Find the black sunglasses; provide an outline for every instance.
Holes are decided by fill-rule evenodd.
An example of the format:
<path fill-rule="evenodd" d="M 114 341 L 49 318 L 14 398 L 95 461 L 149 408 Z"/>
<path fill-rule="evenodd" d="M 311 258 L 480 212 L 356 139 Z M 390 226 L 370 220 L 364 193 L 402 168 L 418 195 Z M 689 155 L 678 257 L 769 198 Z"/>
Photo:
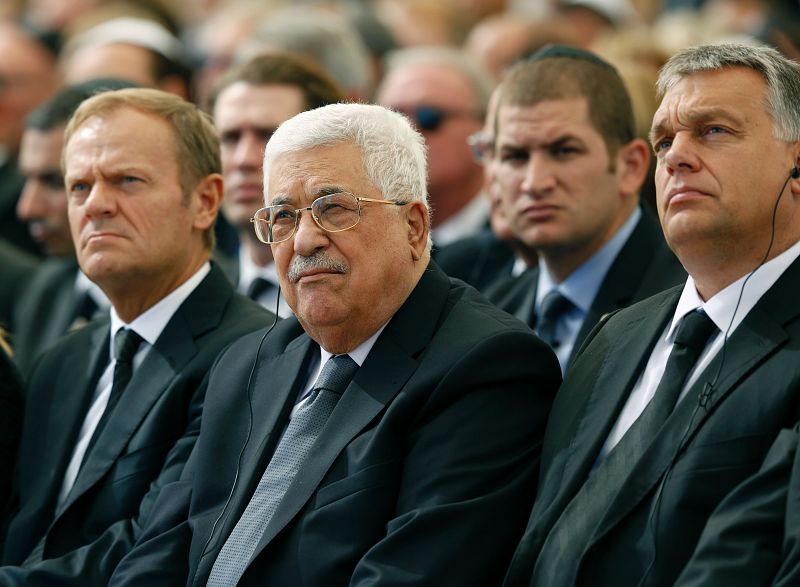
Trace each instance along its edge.
<path fill-rule="evenodd" d="M 409 109 L 398 109 L 398 111 L 408 117 L 420 131 L 427 131 L 429 132 L 437 130 L 447 118 L 464 117 L 475 117 L 474 113 L 449 111 L 437 107 L 422 105 Z"/>

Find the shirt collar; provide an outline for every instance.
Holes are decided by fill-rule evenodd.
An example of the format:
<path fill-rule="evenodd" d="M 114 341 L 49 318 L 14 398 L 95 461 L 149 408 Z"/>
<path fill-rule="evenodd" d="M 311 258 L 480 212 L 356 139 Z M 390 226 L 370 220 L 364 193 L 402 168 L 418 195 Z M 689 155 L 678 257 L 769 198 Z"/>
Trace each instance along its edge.
<path fill-rule="evenodd" d="M 279 286 L 277 271 L 274 260 L 264 266 L 260 266 L 254 263 L 247 253 L 241 248 L 238 256 L 239 262 L 239 280 L 237 289 L 241 293 L 246 292 L 252 282 L 259 277 L 264 279 L 277 286 Z"/>
<path fill-rule="evenodd" d="M 120 328 L 127 327 L 133 330 L 149 344 L 153 346 L 167 324 L 179 307 L 184 302 L 210 271 L 210 264 L 207 262 L 202 265 L 199 270 L 177 288 L 128 324 L 121 319 L 112 305 L 111 312 L 111 340 L 113 345 L 113 337 Z M 110 355 L 113 356 L 113 347 Z"/>
<path fill-rule="evenodd" d="M 489 205 L 487 199 L 482 193 L 478 193 L 472 200 L 432 231 L 432 237 L 437 246 L 441 248 L 455 241 L 478 233 L 486 223 L 489 216 Z"/>
<path fill-rule="evenodd" d="M 557 289 L 584 313 L 588 313 L 606 274 L 621 250 L 630 237 L 641 217 L 642 213 L 641 209 L 637 206 L 623 225 L 596 253 L 575 270 L 560 284 L 556 284 L 548 271 L 543 259 L 539 258 L 539 275 L 537 288 L 536 305 L 537 309 L 541 307 L 541 302 L 550 291 Z"/>
<path fill-rule="evenodd" d="M 791 247 L 754 271 L 743 276 L 706 301 L 702 299 L 697 291 L 693 278 L 689 276 L 685 284 L 666 337 L 667 342 L 672 342 L 680 322 L 685 315 L 700 308 L 708 315 L 720 331 L 730 336 L 760 299 L 774 284 L 785 271 L 800 255 L 800 240 Z"/>
<path fill-rule="evenodd" d="M 347 353 L 345 353 L 357 363 L 359 367 L 362 365 L 377 340 L 377 339 L 388 323 L 387 321 L 370 337 L 352 351 Z M 326 364 L 327 360 L 334 356 L 333 354 L 324 349 L 320 345 L 320 366 L 324 366 Z"/>

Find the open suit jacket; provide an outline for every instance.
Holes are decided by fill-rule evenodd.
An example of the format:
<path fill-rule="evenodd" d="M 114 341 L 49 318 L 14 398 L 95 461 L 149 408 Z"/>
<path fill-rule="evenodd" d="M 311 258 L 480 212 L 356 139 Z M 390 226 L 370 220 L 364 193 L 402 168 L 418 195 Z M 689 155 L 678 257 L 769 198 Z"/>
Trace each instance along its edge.
<path fill-rule="evenodd" d="M 800 417 L 800 306 L 796 303 L 800 286 L 800 261 L 795 261 L 759 301 L 727 341 L 722 369 L 720 351 L 675 409 L 609 505 L 583 556 L 578 561 L 577 585 L 608 586 L 671 585 L 691 555 L 708 517 L 717 505 L 738 483 L 756 471 L 779 431 L 792 426 Z M 507 585 L 528 585 L 538 553 L 556 520 L 585 481 L 609 433 L 678 302 L 682 287 L 676 287 L 613 315 L 588 337 L 558 394 L 547 426 L 538 497 L 529 524 L 507 576 Z M 711 390 L 706 386 L 720 370 L 719 377 Z"/>
<path fill-rule="evenodd" d="M 580 347 L 582 342 L 604 314 L 626 307 L 686 280 L 686 272 L 664 241 L 660 227 L 650 211 L 643 208 L 640 220 L 607 272 L 578 333 L 569 362 L 571 366 L 574 354 Z M 498 285 L 486 292 L 487 297 L 500 308 L 528 322 L 531 327 L 535 327 L 536 317 L 532 310 L 536 295 L 539 273 L 537 265 L 522 274 Z"/>
<path fill-rule="evenodd" d="M 781 431 L 758 472 L 740 485 L 722 502 L 709 519 L 693 556 L 676 583 L 680 587 L 751 587 L 759 585 L 774 585 L 778 587 L 793 587 L 800 584 L 800 450 L 800 424 L 793 429 Z"/>
<path fill-rule="evenodd" d="M 449 278 L 432 262 L 411 295 L 390 321 L 334 409 L 316 445 L 266 529 L 239 585 L 337 586 L 342 585 L 498 585 L 526 521 L 521 513 L 533 501 L 542 429 L 561 372 L 553 355 L 523 324 L 490 305 L 469 286 Z M 205 585 L 219 551 L 253 495 L 300 388 L 306 381 L 308 359 L 319 351 L 294 318 L 286 318 L 267 336 L 260 353 L 256 353 L 263 332 L 243 338 L 222 356 L 212 372 L 200 438 L 181 481 L 163 490 L 150 525 L 133 551 L 118 567 L 110 585 Z M 253 368 L 252 385 L 246 383 Z"/>
<path fill-rule="evenodd" d="M 23 436 L 18 457 L 18 492 L 20 508 L 8 529 L 4 563 L 19 566 L 44 536 L 43 562 L 29 569 L 0 569 L 0 585 L 105 585 L 115 564 L 132 545 L 159 487 L 178 478 L 196 438 L 209 369 L 220 351 L 236 338 L 272 322 L 273 315 L 233 291 L 220 269 L 213 265 L 210 272 L 173 315 L 153 347 L 149 349 L 86 459 L 62 508 L 56 512 L 56 500 L 83 421 L 94 392 L 96 377 L 108 361 L 109 320 L 102 319 L 65 337 L 35 364 L 27 390 Z"/>

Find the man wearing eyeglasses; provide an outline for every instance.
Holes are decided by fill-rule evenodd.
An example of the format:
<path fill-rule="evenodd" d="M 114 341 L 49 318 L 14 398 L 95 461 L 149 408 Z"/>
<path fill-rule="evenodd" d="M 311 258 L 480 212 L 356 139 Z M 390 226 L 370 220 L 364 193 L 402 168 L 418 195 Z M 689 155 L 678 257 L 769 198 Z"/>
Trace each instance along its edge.
<path fill-rule="evenodd" d="M 590 52 L 552 44 L 510 70 L 502 85 L 494 155 L 501 196 L 513 233 L 521 244 L 539 255 L 538 263 L 525 272 L 485 292 L 491 301 L 527 322 L 554 349 L 565 372 L 582 341 L 604 314 L 629 305 L 683 281 L 686 273 L 666 244 L 654 216 L 639 204 L 639 189 L 644 182 L 650 158 L 647 142 L 635 136 L 630 98 L 616 69 Z"/>
<path fill-rule="evenodd" d="M 438 47 L 402 49 L 389 55 L 385 76 L 376 93 L 376 102 L 407 115 L 424 137 L 428 148 L 429 171 L 428 186 L 432 210 L 432 237 L 437 250 L 462 238 L 474 235 L 486 227 L 488 219 L 488 204 L 480 194 L 483 183 L 483 173 L 480 165 L 473 160 L 467 142 L 468 136 L 481 129 L 493 83 L 488 73 L 459 49 Z"/>
<path fill-rule="evenodd" d="M 333 80 L 323 71 L 312 63 L 292 54 L 272 53 L 256 57 L 229 70 L 218 82 L 211 95 L 211 108 L 221 141 L 221 156 L 226 192 L 221 208 L 227 220 L 237 231 L 239 238 L 239 251 L 235 259 L 222 259 L 226 273 L 239 291 L 272 311 L 278 310 L 280 315 L 285 316 L 291 312 L 284 300 L 278 307 L 278 279 L 271 251 L 257 240 L 250 219 L 263 204 L 263 188 L 262 167 L 264 146 L 279 124 L 302 111 L 343 100 L 343 95 Z"/>
<path fill-rule="evenodd" d="M 553 353 L 519 322 L 485 302 L 472 288 L 449 278 L 430 260 L 429 224 L 423 139 L 403 116 L 379 106 L 340 103 L 301 113 L 280 126 L 267 144 L 264 167 L 266 203 L 253 220 L 258 237 L 271 245 L 283 290 L 295 316 L 233 344 L 211 373 L 200 438 L 181 481 L 163 489 L 140 543 L 117 569 L 110 585 L 370 585 L 375 584 L 498 585 L 522 524 L 520 509 L 533 498 L 541 432 L 560 373 Z"/>

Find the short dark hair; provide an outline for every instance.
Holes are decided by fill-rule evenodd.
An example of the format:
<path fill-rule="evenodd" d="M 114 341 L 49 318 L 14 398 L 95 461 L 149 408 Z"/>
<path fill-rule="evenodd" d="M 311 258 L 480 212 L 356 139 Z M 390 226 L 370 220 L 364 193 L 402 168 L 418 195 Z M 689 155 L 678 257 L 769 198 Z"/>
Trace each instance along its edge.
<path fill-rule="evenodd" d="M 255 86 L 280 84 L 298 87 L 303 93 L 306 109 L 312 109 L 329 104 L 341 102 L 344 98 L 343 92 L 333 78 L 319 66 L 305 57 L 285 52 L 276 52 L 257 56 L 243 63 L 234 66 L 221 76 L 215 84 L 209 99 L 209 110 L 212 112 L 217 99 L 224 89 L 238 82 L 244 82 Z"/>
<path fill-rule="evenodd" d="M 593 126 L 603 138 L 610 155 L 615 155 L 619 148 L 636 138 L 633 109 L 630 97 L 620 76 L 614 67 L 593 54 L 572 48 L 560 52 L 550 47 L 515 65 L 509 70 L 501 87 L 500 109 L 506 105 L 533 106 L 543 101 L 585 97 L 587 101 L 589 118 Z"/>
<path fill-rule="evenodd" d="M 69 86 L 62 89 L 46 102 L 31 112 L 26 119 L 26 128 L 44 131 L 49 131 L 66 124 L 73 114 L 83 101 L 95 95 L 103 92 L 127 88 L 137 87 L 137 84 L 124 80 L 113 78 L 100 78 Z"/>

